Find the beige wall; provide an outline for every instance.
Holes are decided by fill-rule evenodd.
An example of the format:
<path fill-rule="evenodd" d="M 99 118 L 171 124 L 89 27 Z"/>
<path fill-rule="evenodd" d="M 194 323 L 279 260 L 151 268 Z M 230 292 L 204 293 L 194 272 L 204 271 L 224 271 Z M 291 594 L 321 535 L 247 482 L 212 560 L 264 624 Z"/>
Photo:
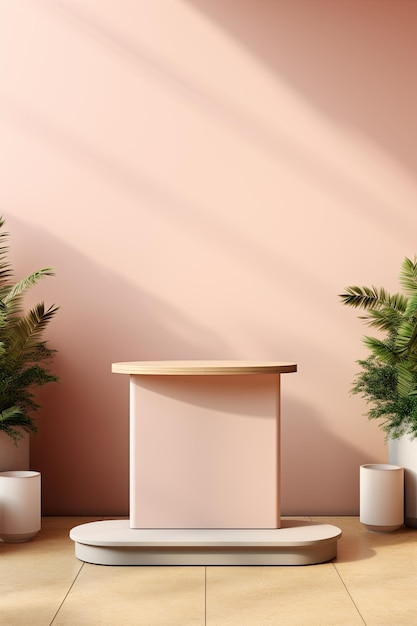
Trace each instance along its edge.
<path fill-rule="evenodd" d="M 0 207 L 12 236 L 12 258 L 18 278 L 39 267 L 53 265 L 57 274 L 32 292 L 33 299 L 59 303 L 62 309 L 48 332 L 51 346 L 57 348 L 56 370 L 63 381 L 42 391 L 41 432 L 32 441 L 32 467 L 42 470 L 45 513 L 123 514 L 127 512 L 128 426 L 128 379 L 109 373 L 112 361 L 175 358 L 247 358 L 297 361 L 300 372 L 283 377 L 283 508 L 285 513 L 352 513 L 358 510 L 358 465 L 387 459 L 381 431 L 364 417 L 365 404 L 348 393 L 358 359 L 365 354 L 359 338 L 366 331 L 352 311 L 343 308 L 336 297 L 346 285 L 374 283 L 395 290 L 402 257 L 416 253 L 416 55 L 417 4 L 412 0 L 275 0 L 117 0 L 17 0 L 0 3 Z"/>

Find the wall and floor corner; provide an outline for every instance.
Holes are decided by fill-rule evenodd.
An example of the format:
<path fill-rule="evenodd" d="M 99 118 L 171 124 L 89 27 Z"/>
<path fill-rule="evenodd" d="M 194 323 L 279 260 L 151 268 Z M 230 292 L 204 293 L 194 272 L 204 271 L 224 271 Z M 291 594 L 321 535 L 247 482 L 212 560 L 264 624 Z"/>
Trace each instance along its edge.
<path fill-rule="evenodd" d="M 87 0 L 24 0 L 0 6 L 0 208 L 11 234 L 12 261 L 18 277 L 38 267 L 55 266 L 56 276 L 33 290 L 33 298 L 62 306 L 47 335 L 58 352 L 54 366 L 62 382 L 41 392 L 40 432 L 32 441 L 32 468 L 42 471 L 44 514 L 126 514 L 128 493 L 128 381 L 111 374 L 111 362 L 145 359 L 276 359 L 298 363 L 298 373 L 282 381 L 283 514 L 357 514 L 359 465 L 387 460 L 382 433 L 363 416 L 367 406 L 348 394 L 358 359 L 365 354 L 360 339 L 364 329 L 354 315 L 339 304 L 337 295 L 347 284 L 381 284 L 396 291 L 399 262 L 417 252 L 415 236 L 417 187 L 416 124 L 417 88 L 415 82 L 417 4 L 412 1 L 280 0 L 274 2 L 202 0 L 109 1 Z"/>

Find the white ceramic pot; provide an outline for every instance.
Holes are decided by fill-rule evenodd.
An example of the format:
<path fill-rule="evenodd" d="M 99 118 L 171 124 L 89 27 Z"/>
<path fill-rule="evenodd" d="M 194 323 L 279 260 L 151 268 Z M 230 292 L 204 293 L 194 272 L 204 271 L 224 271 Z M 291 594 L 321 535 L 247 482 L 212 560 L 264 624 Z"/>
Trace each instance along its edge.
<path fill-rule="evenodd" d="M 399 466 L 387 464 L 369 464 L 360 466 L 360 520 L 369 530 L 377 532 L 391 532 L 399 529 L 404 524 L 404 469 Z"/>
<path fill-rule="evenodd" d="M 38 533 L 41 527 L 41 476 L 39 472 L 31 471 L 8 471 L 0 473 L 0 539 L 6 542 L 21 542 L 28 541 Z"/>
<path fill-rule="evenodd" d="M 417 439 L 411 439 L 409 435 L 404 435 L 398 439 L 388 441 L 388 454 L 389 462 L 404 467 L 405 513 L 405 524 L 410 527 L 417 528 Z"/>

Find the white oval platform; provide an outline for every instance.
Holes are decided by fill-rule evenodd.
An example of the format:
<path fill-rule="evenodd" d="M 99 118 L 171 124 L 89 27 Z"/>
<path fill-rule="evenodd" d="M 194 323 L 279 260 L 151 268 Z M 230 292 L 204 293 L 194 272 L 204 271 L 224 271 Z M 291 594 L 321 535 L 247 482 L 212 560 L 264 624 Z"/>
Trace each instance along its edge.
<path fill-rule="evenodd" d="M 282 520 L 282 528 L 275 529 L 131 529 L 128 520 L 111 520 L 88 523 L 71 529 L 70 536 L 75 543 L 75 555 L 81 560 L 89 563 L 105 565 L 311 565 L 325 562 L 337 557 L 337 541 L 341 536 L 341 530 L 333 525 L 295 520 Z"/>

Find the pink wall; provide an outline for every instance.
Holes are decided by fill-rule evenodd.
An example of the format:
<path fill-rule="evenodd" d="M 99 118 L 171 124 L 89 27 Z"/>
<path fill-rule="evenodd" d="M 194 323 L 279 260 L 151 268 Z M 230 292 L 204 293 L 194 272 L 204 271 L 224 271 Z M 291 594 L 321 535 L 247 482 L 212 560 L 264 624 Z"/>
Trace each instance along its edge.
<path fill-rule="evenodd" d="M 0 4 L 0 207 L 12 236 L 12 255 L 17 277 L 44 265 L 56 267 L 56 277 L 44 282 L 31 296 L 62 307 L 47 336 L 58 352 L 55 365 L 62 383 L 42 390 L 41 432 L 32 440 L 32 466 L 42 471 L 45 514 L 123 514 L 127 512 L 128 428 L 128 379 L 109 373 L 113 361 L 174 358 L 225 358 L 274 359 L 298 362 L 299 373 L 283 378 L 283 509 L 285 513 L 352 513 L 358 510 L 358 465 L 387 459 L 381 431 L 364 417 L 365 404 L 348 393 L 358 359 L 365 354 L 360 339 L 365 330 L 353 312 L 340 306 L 337 295 L 348 283 L 373 283 L 397 290 L 397 276 L 402 257 L 416 253 L 417 168 L 415 159 L 417 94 L 415 81 L 417 9 L 415 1 L 251 0 L 119 0 L 24 0 Z"/>

